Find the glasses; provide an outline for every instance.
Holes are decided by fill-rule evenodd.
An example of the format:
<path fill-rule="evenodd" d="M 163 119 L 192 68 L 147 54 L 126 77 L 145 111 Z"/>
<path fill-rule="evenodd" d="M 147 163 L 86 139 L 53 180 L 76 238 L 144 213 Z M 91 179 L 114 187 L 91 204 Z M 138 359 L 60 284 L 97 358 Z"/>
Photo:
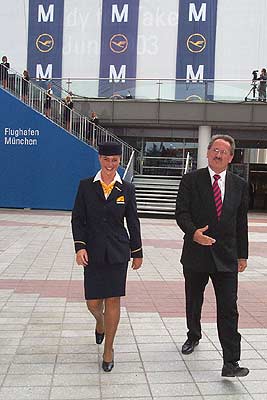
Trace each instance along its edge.
<path fill-rule="evenodd" d="M 212 151 L 213 152 L 217 155 L 229 155 L 229 152 L 226 150 L 220 150 L 217 148 L 213 148 L 215 149 L 211 149 Z"/>

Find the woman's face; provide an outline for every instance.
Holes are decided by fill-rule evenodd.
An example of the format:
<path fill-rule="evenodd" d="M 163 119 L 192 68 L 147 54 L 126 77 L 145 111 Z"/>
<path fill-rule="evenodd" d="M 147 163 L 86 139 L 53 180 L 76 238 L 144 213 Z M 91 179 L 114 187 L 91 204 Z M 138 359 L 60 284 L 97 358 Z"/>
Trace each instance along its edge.
<path fill-rule="evenodd" d="M 110 156 L 100 155 L 99 158 L 100 163 L 102 172 L 105 175 L 109 177 L 111 177 L 115 176 L 115 175 L 120 163 L 120 156 L 118 155 L 114 155 Z"/>

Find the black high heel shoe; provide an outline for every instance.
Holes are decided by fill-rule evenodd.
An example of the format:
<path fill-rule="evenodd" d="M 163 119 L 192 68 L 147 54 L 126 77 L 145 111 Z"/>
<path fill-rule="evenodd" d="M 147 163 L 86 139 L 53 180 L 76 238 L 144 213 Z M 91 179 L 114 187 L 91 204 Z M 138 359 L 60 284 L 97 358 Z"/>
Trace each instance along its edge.
<path fill-rule="evenodd" d="M 98 333 L 96 329 L 95 332 L 96 345 L 97 344 L 101 344 L 103 342 L 105 334 L 103 333 Z"/>
<path fill-rule="evenodd" d="M 103 360 L 102 364 L 102 368 L 104 371 L 105 372 L 111 372 L 112 368 L 113 370 L 114 364 L 114 351 L 112 351 L 113 353 L 113 358 L 111 362 L 107 362 Z"/>

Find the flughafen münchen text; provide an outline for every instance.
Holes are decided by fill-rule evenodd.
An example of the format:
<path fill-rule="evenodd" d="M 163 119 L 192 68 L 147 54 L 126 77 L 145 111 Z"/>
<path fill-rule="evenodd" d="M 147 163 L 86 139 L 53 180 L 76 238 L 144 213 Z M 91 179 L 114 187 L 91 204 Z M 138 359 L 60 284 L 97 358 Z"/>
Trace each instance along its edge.
<path fill-rule="evenodd" d="M 9 145 L 17 145 L 36 146 L 38 143 L 38 138 L 40 134 L 39 130 L 37 129 L 30 129 L 32 128 L 25 129 L 17 128 L 19 129 L 14 129 L 6 127 L 4 130 L 4 144 Z"/>

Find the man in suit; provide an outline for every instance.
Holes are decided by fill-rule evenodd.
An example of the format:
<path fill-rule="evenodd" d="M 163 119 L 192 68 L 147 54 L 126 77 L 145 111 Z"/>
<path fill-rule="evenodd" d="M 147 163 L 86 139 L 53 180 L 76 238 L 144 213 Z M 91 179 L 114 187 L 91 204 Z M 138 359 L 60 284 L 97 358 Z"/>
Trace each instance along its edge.
<path fill-rule="evenodd" d="M 205 288 L 210 278 L 214 288 L 217 306 L 217 326 L 219 339 L 223 350 L 223 361 L 222 376 L 233 377 L 247 376 L 249 369 L 239 366 L 241 337 L 238 330 L 237 288 L 238 284 L 238 272 L 244 271 L 247 266 L 248 250 L 248 225 L 247 221 L 248 199 L 248 190 L 246 182 L 238 176 L 227 171 L 227 166 L 233 159 L 235 147 L 234 139 L 227 135 L 217 135 L 212 137 L 207 150 L 208 167 L 194 171 L 183 176 L 177 196 L 176 211 L 176 221 L 185 234 L 181 260 L 185 280 L 186 312 L 188 332 L 186 341 L 182 347 L 182 354 L 190 354 L 199 343 L 201 336 L 201 329 L 200 320 Z"/>

